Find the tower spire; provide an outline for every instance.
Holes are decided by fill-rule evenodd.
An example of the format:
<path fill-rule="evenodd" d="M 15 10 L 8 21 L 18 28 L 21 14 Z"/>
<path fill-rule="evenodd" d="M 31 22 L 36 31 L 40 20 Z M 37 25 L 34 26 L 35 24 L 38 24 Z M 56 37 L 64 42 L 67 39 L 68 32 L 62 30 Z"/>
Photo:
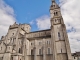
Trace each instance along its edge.
<path fill-rule="evenodd" d="M 52 0 L 52 2 L 55 2 L 55 0 Z"/>

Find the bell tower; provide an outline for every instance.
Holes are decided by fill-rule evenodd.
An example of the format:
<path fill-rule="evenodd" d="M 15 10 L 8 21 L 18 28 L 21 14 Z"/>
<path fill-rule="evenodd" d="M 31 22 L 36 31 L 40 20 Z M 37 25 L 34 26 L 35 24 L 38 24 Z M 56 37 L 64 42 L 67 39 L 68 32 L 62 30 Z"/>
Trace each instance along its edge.
<path fill-rule="evenodd" d="M 53 60 L 72 60 L 71 52 L 70 47 L 70 46 L 67 33 L 66 31 L 66 27 L 63 20 L 61 13 L 60 8 L 55 1 L 56 0 L 52 0 L 52 4 L 50 8 L 51 22 L 51 38 L 52 42 L 53 56 Z"/>

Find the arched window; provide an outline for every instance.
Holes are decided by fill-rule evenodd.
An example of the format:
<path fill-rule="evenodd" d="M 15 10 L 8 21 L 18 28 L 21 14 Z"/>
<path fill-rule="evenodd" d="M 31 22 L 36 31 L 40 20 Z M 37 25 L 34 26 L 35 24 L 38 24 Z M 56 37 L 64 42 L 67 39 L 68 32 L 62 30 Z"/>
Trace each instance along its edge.
<path fill-rule="evenodd" d="M 11 60 L 13 60 L 13 57 L 11 57 Z"/>
<path fill-rule="evenodd" d="M 25 48 L 26 50 L 26 46 L 25 44 Z"/>
<path fill-rule="evenodd" d="M 31 49 L 31 55 L 35 54 L 34 53 L 33 49 Z"/>
<path fill-rule="evenodd" d="M 54 15 L 55 17 L 55 13 L 54 11 Z"/>
<path fill-rule="evenodd" d="M 58 12 L 56 12 L 56 15 L 58 15 Z"/>
<path fill-rule="evenodd" d="M 39 55 L 41 55 L 41 49 L 39 49 Z"/>
<path fill-rule="evenodd" d="M 62 50 L 61 48 L 61 52 L 62 54 Z"/>
<path fill-rule="evenodd" d="M 75 57 L 74 58 L 75 60 Z"/>
<path fill-rule="evenodd" d="M 60 37 L 60 32 L 58 32 L 58 37 Z"/>
<path fill-rule="evenodd" d="M 21 53 L 21 49 L 19 47 L 19 53 Z"/>

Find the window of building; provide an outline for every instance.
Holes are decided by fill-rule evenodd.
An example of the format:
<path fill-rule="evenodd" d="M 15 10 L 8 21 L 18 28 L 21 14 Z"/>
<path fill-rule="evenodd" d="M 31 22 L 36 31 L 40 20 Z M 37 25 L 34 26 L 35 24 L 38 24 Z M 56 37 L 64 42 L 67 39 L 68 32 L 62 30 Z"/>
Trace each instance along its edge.
<path fill-rule="evenodd" d="M 59 14 L 58 13 L 58 12 L 54 12 L 54 16 Z"/>
<path fill-rule="evenodd" d="M 62 54 L 62 50 L 61 48 L 61 52 Z"/>
<path fill-rule="evenodd" d="M 33 45 L 33 43 L 30 44 Z"/>
<path fill-rule="evenodd" d="M 47 41 L 47 45 L 50 45 L 50 41 Z"/>
<path fill-rule="evenodd" d="M 58 37 L 60 37 L 60 32 L 58 32 Z"/>
<path fill-rule="evenodd" d="M 55 13 L 54 11 L 54 15 L 55 17 Z"/>
<path fill-rule="evenodd" d="M 14 36 L 14 33 L 13 34 Z"/>
<path fill-rule="evenodd" d="M 34 53 L 33 49 L 31 49 L 31 55 L 35 54 Z"/>
<path fill-rule="evenodd" d="M 41 45 L 41 42 L 39 42 L 39 45 Z"/>
<path fill-rule="evenodd" d="M 50 46 L 50 42 L 49 40 L 49 44 Z"/>
<path fill-rule="evenodd" d="M 39 55 L 41 55 L 41 49 L 39 49 Z"/>
<path fill-rule="evenodd" d="M 75 57 L 74 58 L 75 60 Z"/>
<path fill-rule="evenodd" d="M 13 60 L 13 57 L 11 57 L 11 60 Z"/>
<path fill-rule="evenodd" d="M 21 49 L 19 47 L 19 53 L 21 53 Z"/>
<path fill-rule="evenodd" d="M 48 54 L 50 54 L 50 48 L 48 48 Z"/>
<path fill-rule="evenodd" d="M 56 15 L 58 15 L 58 12 L 56 12 Z"/>

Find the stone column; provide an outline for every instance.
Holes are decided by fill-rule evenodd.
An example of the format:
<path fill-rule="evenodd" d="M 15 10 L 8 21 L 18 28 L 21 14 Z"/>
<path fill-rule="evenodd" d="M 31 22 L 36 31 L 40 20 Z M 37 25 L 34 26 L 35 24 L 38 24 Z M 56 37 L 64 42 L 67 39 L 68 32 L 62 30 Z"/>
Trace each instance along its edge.
<path fill-rule="evenodd" d="M 35 39 L 34 44 L 34 60 L 37 60 L 37 46 L 36 48 L 37 43 Z"/>
<path fill-rule="evenodd" d="M 45 39 L 43 39 L 43 60 L 46 60 L 46 50 L 45 43 Z"/>
<path fill-rule="evenodd" d="M 51 42 L 52 48 L 53 52 L 52 50 L 53 55 L 53 59 L 51 60 L 57 60 L 57 56 L 56 47 L 55 36 L 55 31 L 54 26 L 51 26 Z"/>
<path fill-rule="evenodd" d="M 36 47 L 34 47 L 34 60 L 38 60 L 35 58 L 37 58 L 36 51 Z"/>

